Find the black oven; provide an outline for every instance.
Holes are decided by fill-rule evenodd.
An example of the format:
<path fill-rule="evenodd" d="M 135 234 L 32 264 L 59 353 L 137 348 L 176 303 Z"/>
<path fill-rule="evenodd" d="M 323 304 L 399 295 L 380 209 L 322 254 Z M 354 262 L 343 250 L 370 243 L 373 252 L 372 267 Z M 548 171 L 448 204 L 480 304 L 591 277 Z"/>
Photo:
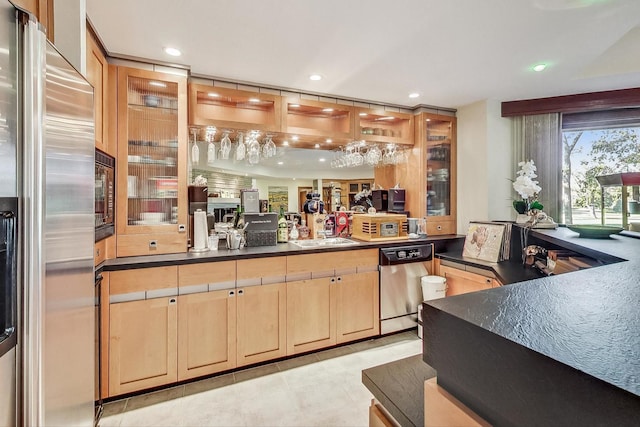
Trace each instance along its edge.
<path fill-rule="evenodd" d="M 114 234 L 114 217 L 115 195 L 115 159 L 105 153 L 96 149 L 95 154 L 95 238 L 96 242 Z"/>

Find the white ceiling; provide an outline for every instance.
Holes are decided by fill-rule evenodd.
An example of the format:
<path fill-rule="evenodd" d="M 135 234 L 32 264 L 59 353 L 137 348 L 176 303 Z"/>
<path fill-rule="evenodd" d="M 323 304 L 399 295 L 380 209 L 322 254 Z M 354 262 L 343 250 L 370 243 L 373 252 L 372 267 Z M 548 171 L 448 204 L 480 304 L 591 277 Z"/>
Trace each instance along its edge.
<path fill-rule="evenodd" d="M 111 55 L 123 55 L 186 65 L 196 74 L 412 107 L 419 104 L 456 108 L 485 99 L 504 101 L 640 86 L 640 0 L 632 0 L 234 0 L 86 0 L 88 16 Z M 179 48 L 184 53 L 176 60 L 162 52 L 168 46 Z M 547 71 L 535 74 L 530 67 L 539 62 L 548 63 Z M 325 78 L 317 83 L 308 80 L 310 73 L 319 73 Z M 409 92 L 420 92 L 420 98 L 408 99 Z"/>

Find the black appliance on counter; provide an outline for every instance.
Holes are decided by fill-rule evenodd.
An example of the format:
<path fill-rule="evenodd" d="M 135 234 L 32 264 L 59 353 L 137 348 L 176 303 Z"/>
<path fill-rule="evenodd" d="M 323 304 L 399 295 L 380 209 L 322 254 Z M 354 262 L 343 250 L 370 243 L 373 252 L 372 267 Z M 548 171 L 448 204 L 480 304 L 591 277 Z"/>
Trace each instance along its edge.
<path fill-rule="evenodd" d="M 371 190 L 371 200 L 374 208 L 378 211 L 383 212 L 388 210 L 388 190 L 383 190 L 380 189 L 376 190 Z"/>
<path fill-rule="evenodd" d="M 278 214 L 272 212 L 270 213 L 243 213 L 242 216 L 245 226 L 245 241 L 247 247 L 262 246 L 277 246 Z"/>
<path fill-rule="evenodd" d="M 405 189 L 394 188 L 388 190 L 388 211 L 392 211 L 395 213 L 399 211 L 405 211 Z"/>

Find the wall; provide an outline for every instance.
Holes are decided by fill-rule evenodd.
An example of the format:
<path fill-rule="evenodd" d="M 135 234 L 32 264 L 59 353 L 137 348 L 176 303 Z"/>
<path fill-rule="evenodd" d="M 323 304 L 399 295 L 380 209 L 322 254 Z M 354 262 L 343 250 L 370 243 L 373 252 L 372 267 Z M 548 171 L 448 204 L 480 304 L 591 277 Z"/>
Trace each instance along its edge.
<path fill-rule="evenodd" d="M 458 175 L 457 192 L 457 232 L 465 235 L 470 221 L 477 220 L 514 220 L 513 208 L 511 206 L 511 181 L 513 174 L 510 120 L 500 117 L 500 102 L 492 100 L 485 100 L 459 108 L 457 113 L 458 121 L 458 144 L 457 171 Z"/>

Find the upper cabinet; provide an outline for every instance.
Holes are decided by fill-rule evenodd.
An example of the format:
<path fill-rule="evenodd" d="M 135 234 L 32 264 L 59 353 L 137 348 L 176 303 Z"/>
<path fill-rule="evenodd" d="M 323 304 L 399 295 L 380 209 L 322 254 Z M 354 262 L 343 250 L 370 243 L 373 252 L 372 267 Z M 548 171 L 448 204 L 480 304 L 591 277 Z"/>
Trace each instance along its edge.
<path fill-rule="evenodd" d="M 422 205 L 421 216 L 427 216 L 427 234 L 451 234 L 456 232 L 456 117 L 422 113 L 417 116 L 416 139 L 420 144 L 421 163 L 424 167 L 424 171 L 421 175 L 423 181 L 420 193 L 423 197 L 420 201 Z"/>
<path fill-rule="evenodd" d="M 280 132 L 282 106 L 281 108 L 281 96 L 218 87 L 194 84 L 189 84 L 189 124 L 199 126 L 214 126 L 223 128 L 247 130 L 256 130 L 268 132 Z"/>
<path fill-rule="evenodd" d="M 86 43 L 86 77 L 88 81 L 94 88 L 94 106 L 95 128 L 95 143 L 96 147 L 104 152 L 115 156 L 116 149 L 115 144 L 110 144 L 108 118 L 109 120 L 109 67 L 105 55 L 94 38 L 91 32 L 87 30 Z"/>
<path fill-rule="evenodd" d="M 365 140 L 370 142 L 389 143 L 407 145 L 413 145 L 414 141 L 414 116 L 410 114 L 383 110 L 356 108 L 355 113 L 356 124 L 355 127 L 355 139 L 360 140 Z"/>
<path fill-rule="evenodd" d="M 309 141 L 320 144 L 323 149 L 335 143 L 349 142 L 353 139 L 354 119 L 354 108 L 346 105 L 294 98 L 283 98 L 282 132 L 287 133 L 292 140 Z"/>
<path fill-rule="evenodd" d="M 118 131 L 117 206 L 117 257 L 126 256 L 185 252 L 187 248 L 186 222 L 187 218 L 187 104 L 187 78 L 177 75 L 120 67 L 118 71 Z"/>

